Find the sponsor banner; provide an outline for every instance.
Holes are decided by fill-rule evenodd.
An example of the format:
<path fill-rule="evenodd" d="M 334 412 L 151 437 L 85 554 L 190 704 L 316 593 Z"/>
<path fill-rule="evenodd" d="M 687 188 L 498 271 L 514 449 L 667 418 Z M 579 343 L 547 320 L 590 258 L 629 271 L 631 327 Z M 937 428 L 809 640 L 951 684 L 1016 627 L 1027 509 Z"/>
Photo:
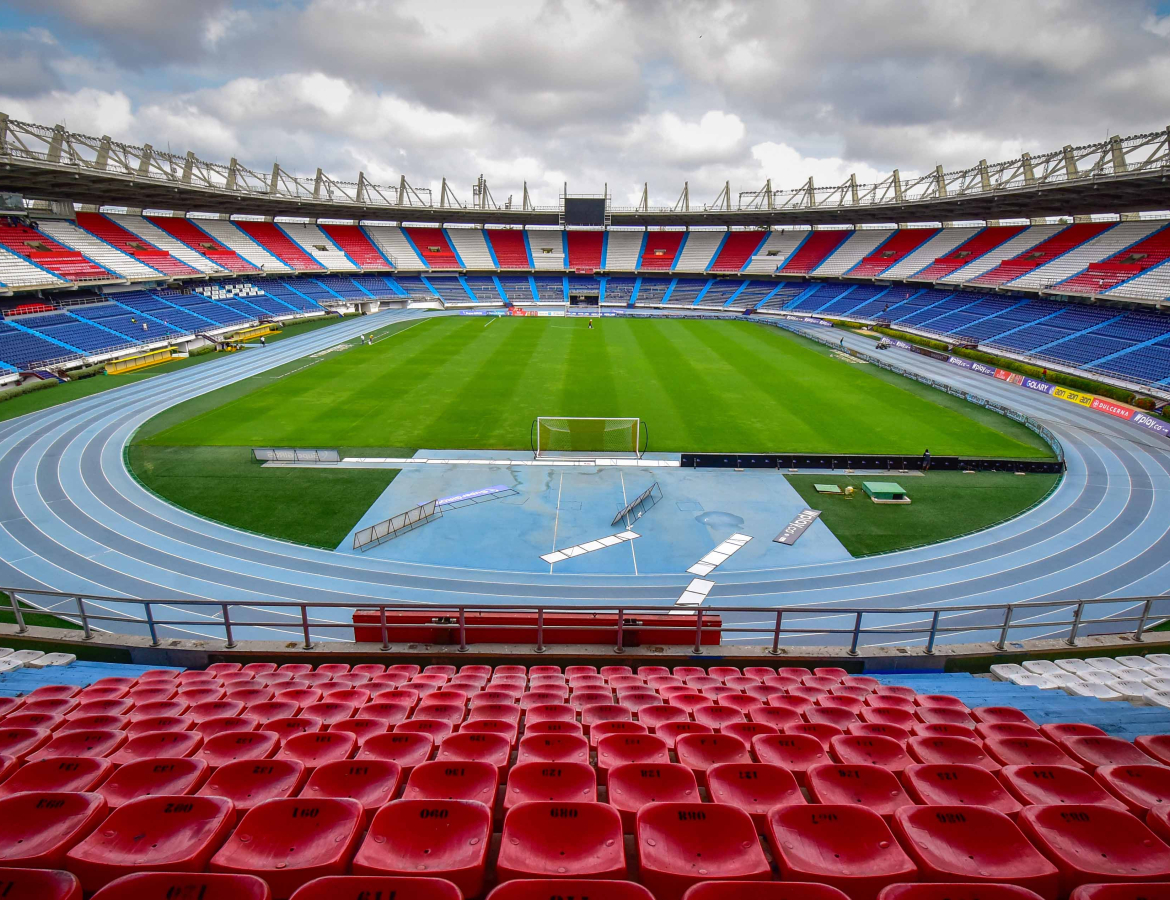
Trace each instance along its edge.
<path fill-rule="evenodd" d="M 821 512 L 817 510 L 805 509 L 778 535 L 774 538 L 774 542 L 792 546 L 799 538 L 819 517 Z"/>
<path fill-rule="evenodd" d="M 1131 421 L 1141 426 L 1164 436 L 1170 438 L 1170 423 L 1158 419 L 1144 412 L 1136 410 Z"/>
<path fill-rule="evenodd" d="M 1033 378 L 1026 377 L 1021 382 L 1023 387 L 1042 393 L 1051 394 L 1053 390 L 1053 385 Z"/>
<path fill-rule="evenodd" d="M 1135 410 L 1117 403 L 1097 397 L 1092 400 L 1091 408 L 1125 420 L 1130 420 L 1133 416 Z"/>
<path fill-rule="evenodd" d="M 1064 388 L 1058 387 L 1054 387 L 1052 391 L 1052 395 L 1063 400 L 1086 407 L 1092 407 L 1094 398 L 1092 395 L 1084 394 Z"/>

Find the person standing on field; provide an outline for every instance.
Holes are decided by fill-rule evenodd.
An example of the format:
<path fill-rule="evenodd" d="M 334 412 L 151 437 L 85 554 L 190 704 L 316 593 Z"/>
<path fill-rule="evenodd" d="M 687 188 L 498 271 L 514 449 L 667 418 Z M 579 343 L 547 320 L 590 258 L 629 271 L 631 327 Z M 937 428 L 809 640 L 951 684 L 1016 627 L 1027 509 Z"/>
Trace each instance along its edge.
<path fill-rule="evenodd" d="M 931 457 L 928 447 L 924 452 L 922 460 L 922 467 L 923 471 L 929 471 L 930 467 Z"/>

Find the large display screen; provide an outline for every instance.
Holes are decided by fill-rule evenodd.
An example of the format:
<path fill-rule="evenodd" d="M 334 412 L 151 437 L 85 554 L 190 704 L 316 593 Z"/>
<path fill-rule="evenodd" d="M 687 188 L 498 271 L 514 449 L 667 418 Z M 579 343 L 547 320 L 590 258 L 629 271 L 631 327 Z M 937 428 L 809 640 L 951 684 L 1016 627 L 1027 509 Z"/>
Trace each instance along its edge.
<path fill-rule="evenodd" d="M 603 226 L 605 222 L 606 201 L 602 198 L 565 198 L 565 220 L 567 226 Z"/>

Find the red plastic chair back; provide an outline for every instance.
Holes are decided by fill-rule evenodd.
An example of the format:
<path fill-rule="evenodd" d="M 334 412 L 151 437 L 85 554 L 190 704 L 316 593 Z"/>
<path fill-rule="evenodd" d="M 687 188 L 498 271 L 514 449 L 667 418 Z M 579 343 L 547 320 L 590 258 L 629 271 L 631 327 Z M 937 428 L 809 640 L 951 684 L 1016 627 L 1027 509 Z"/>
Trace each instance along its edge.
<path fill-rule="evenodd" d="M 67 757 L 109 758 L 126 745 L 128 738 L 127 732 L 121 731 L 96 730 L 94 731 L 68 731 L 56 736 L 33 753 L 28 755 L 26 759 L 49 759 Z M 115 765 L 120 764 L 115 759 Z"/>
<path fill-rule="evenodd" d="M 462 732 L 445 737 L 440 744 L 436 758 L 437 761 L 456 762 L 476 761 L 488 763 L 498 769 L 506 769 L 511 753 L 511 741 L 502 735 L 487 733 L 470 733 Z"/>
<path fill-rule="evenodd" d="M 424 876 L 444 879 L 455 884 L 466 898 L 478 897 L 483 893 L 485 864 L 491 841 L 491 813 L 485 805 L 474 801 L 401 800 L 385 805 L 374 817 L 368 833 L 353 862 L 354 875 L 405 876 Z"/>
<path fill-rule="evenodd" d="M 808 771 L 806 777 L 809 793 L 816 803 L 828 805 L 859 805 L 872 810 L 887 820 L 901 807 L 914 804 L 912 800 L 907 796 L 898 779 L 892 772 L 880 766 L 871 764 L 830 764 L 813 765 Z"/>
<path fill-rule="evenodd" d="M 301 711 L 301 716 L 314 718 L 320 720 L 324 729 L 336 723 L 352 718 L 357 709 L 357 705 L 348 703 L 323 700 L 316 703 L 310 704 Z"/>
<path fill-rule="evenodd" d="M 368 739 L 356 755 L 358 759 L 374 758 L 397 762 L 402 769 L 404 778 L 409 776 L 410 771 L 416 766 L 430 759 L 434 750 L 434 740 L 431 735 L 422 733 L 400 733 L 394 732 L 374 736 Z"/>
<path fill-rule="evenodd" d="M 902 850 L 885 822 L 878 813 L 858 805 L 809 805 L 777 808 L 768 815 L 767 838 L 784 881 L 817 881 L 837 887 L 854 900 L 872 900 L 884 886 L 895 883 L 917 881 L 918 868 Z"/>
<path fill-rule="evenodd" d="M 884 706 L 871 706 L 862 710 L 860 716 L 862 721 L 874 724 L 890 725 L 910 730 L 919 722 L 913 713 L 908 710 Z"/>
<path fill-rule="evenodd" d="M 1013 707 L 1001 706 L 981 706 L 970 710 L 978 723 L 991 724 L 1019 724 L 1039 729 L 1039 727 L 1033 720 L 1020 710 Z"/>
<path fill-rule="evenodd" d="M 706 772 L 711 766 L 722 763 L 751 763 L 751 758 L 748 747 L 744 742 L 729 735 L 686 734 L 679 737 L 676 742 L 675 748 L 679 763 L 692 769 L 701 787 L 706 784 Z"/>
<path fill-rule="evenodd" d="M 647 765 L 658 765 L 670 762 L 669 752 L 665 741 L 660 736 L 635 734 L 631 735 L 613 734 L 600 739 L 597 746 L 597 769 L 602 781 L 606 778 L 607 772 L 613 768 L 630 763 L 637 763 Z"/>
<path fill-rule="evenodd" d="M 363 900 L 464 900 L 462 893 L 456 885 L 442 878 L 339 875 L 320 878 L 304 885 L 296 891 L 291 900 L 337 900 L 341 898 Z"/>
<path fill-rule="evenodd" d="M 46 729 L 14 728 L 0 728 L 0 755 L 9 756 L 21 762 L 45 745 L 52 739 L 52 733 Z"/>
<path fill-rule="evenodd" d="M 751 709 L 748 714 L 749 718 L 752 722 L 771 726 L 778 731 L 789 725 L 796 724 L 802 721 L 801 714 L 795 710 L 776 706 L 765 706 Z"/>
<path fill-rule="evenodd" d="M 660 725 L 654 730 L 654 734 L 665 741 L 669 749 L 676 749 L 678 738 L 688 735 L 710 735 L 715 733 L 709 726 L 696 722 L 686 721 L 668 722 Z"/>
<path fill-rule="evenodd" d="M 257 730 L 260 724 L 259 719 L 248 715 L 214 717 L 196 721 L 193 729 L 203 736 L 205 744 L 210 739 L 221 734 L 236 732 L 249 732 Z"/>
<path fill-rule="evenodd" d="M 983 806 L 1013 817 L 1019 812 L 1021 805 L 1018 801 L 991 772 L 979 766 L 958 764 L 925 764 L 909 766 L 903 774 L 903 781 L 909 794 L 917 804 L 935 806 Z"/>
<path fill-rule="evenodd" d="M 544 762 L 529 762 L 517 765 L 508 772 L 505 792 L 504 807 L 505 812 L 520 803 L 534 801 L 565 802 L 592 802 L 597 800 L 597 777 L 594 768 L 583 762 L 548 763 Z"/>
<path fill-rule="evenodd" d="M 657 803 L 642 808 L 636 816 L 636 836 L 640 862 L 641 882 L 660 900 L 680 898 L 687 889 L 702 881 L 722 880 L 767 881 L 771 879 L 771 870 L 759 842 L 751 817 L 739 808 L 718 804 L 682 803 Z"/>
<path fill-rule="evenodd" d="M 682 900 L 742 900 L 749 897 L 753 900 L 851 900 L 846 894 L 829 885 L 807 882 L 802 883 L 784 882 L 750 882 L 731 880 L 702 882 L 687 890 Z M 936 900 L 946 900 L 941 896 Z"/>
<path fill-rule="evenodd" d="M 813 766 L 829 762 L 828 754 L 821 742 L 814 737 L 803 734 L 759 735 L 752 740 L 752 754 L 756 761 L 780 766 L 792 772 L 801 786 L 806 786 L 806 773 Z"/>
<path fill-rule="evenodd" d="M 651 732 L 656 732 L 657 728 L 670 722 L 685 722 L 690 720 L 686 711 L 674 706 L 666 705 L 654 705 L 638 709 L 638 721 L 648 727 Z"/>
<path fill-rule="evenodd" d="M 638 722 L 628 721 L 610 721 L 593 724 L 590 728 L 588 738 L 591 747 L 596 748 L 601 739 L 610 735 L 649 735 L 649 729 L 644 725 Z"/>
<path fill-rule="evenodd" d="M 207 763 L 198 759 L 163 759 L 159 760 L 142 760 L 120 767 L 97 790 L 105 798 L 110 809 L 117 809 L 142 797 L 165 795 L 176 797 L 195 793 L 207 780 L 211 773 Z"/>
<path fill-rule="evenodd" d="M 350 799 L 332 799 L 310 800 L 297 798 L 267 801 L 247 812 L 225 844 L 211 859 L 210 871 L 257 875 L 267 881 L 275 898 L 288 898 L 302 885 L 322 876 L 345 874 L 359 839 L 362 820 L 361 803 Z"/>
<path fill-rule="evenodd" d="M 897 709 L 913 713 L 917 707 L 912 697 L 906 697 L 895 694 L 878 693 L 874 692 L 866 696 L 864 702 L 867 707 L 874 708 Z"/>
<path fill-rule="evenodd" d="M 941 736 L 937 737 L 924 737 L 916 736 L 909 740 L 907 746 L 909 754 L 916 762 L 924 764 L 953 765 L 977 765 L 994 772 L 1000 768 L 1000 764 L 986 754 L 979 742 L 958 737 Z"/>
<path fill-rule="evenodd" d="M 942 884 L 919 883 L 892 885 L 882 890 L 878 900 L 1044 900 L 1038 894 L 1029 889 L 1008 884 L 983 884 L 979 883 L 957 884 L 952 883 Z"/>
<path fill-rule="evenodd" d="M 100 890 L 91 900 L 186 900 L 190 898 L 207 898 L 211 900 L 271 900 L 271 893 L 265 881 L 253 875 L 173 872 L 144 872 L 121 877 Z"/>
<path fill-rule="evenodd" d="M 981 723 L 975 726 L 976 736 L 982 740 L 1014 738 L 1029 738 L 1037 740 L 1046 740 L 1038 728 L 1020 723 L 1003 722 L 1005 723 Z"/>
<path fill-rule="evenodd" d="M 634 763 L 617 767 L 610 771 L 607 782 L 608 801 L 620 814 L 625 832 L 630 834 L 635 830 L 637 812 L 648 804 L 665 802 L 682 803 L 699 802 L 698 784 L 693 772 L 685 766 L 671 763 L 655 766 L 645 766 Z"/>
<path fill-rule="evenodd" d="M 216 770 L 198 792 L 199 796 L 223 797 L 232 801 L 237 812 L 237 819 L 249 810 L 268 800 L 294 797 L 305 784 L 307 773 L 300 761 L 271 759 L 262 761 L 245 760 L 229 763 Z"/>
<path fill-rule="evenodd" d="M 55 733 L 65 725 L 67 721 L 65 716 L 46 713 L 35 713 L 21 711 L 3 718 L 3 728 L 18 728 L 41 729 Z"/>
<path fill-rule="evenodd" d="M 1130 812 L 1144 819 L 1150 810 L 1170 808 L 1170 767 L 1159 765 L 1101 766 L 1093 773 L 1096 780 L 1123 803 Z"/>
<path fill-rule="evenodd" d="M 908 730 L 899 726 L 864 722 L 850 726 L 848 734 L 860 736 L 877 736 L 890 738 L 904 747 L 912 735 Z"/>
<path fill-rule="evenodd" d="M 183 716 L 157 716 L 146 718 L 132 719 L 125 730 L 127 736 L 131 738 L 143 734 L 159 732 L 182 732 L 191 731 L 195 724 L 195 719 L 185 715 Z"/>
<path fill-rule="evenodd" d="M 1081 885 L 1114 881 L 1138 882 L 1170 880 L 1170 848 L 1153 834 L 1147 826 L 1130 813 L 1098 805 L 1073 806 L 1028 806 L 1021 811 L 1018 821 L 1025 835 L 1060 871 L 1060 894 L 1067 894 Z"/>
<path fill-rule="evenodd" d="M 72 793 L 43 791 L 14 794 L 0 800 L 0 860 L 4 860 L 4 866 L 60 869 L 65 868 L 65 857 L 69 850 L 86 837 L 105 819 L 108 810 L 104 798 L 95 793 Z"/>
<path fill-rule="evenodd" d="M 524 737 L 519 744 L 517 759 L 517 765 L 529 762 L 545 762 L 552 763 L 569 762 L 588 763 L 590 759 L 588 741 L 580 735 L 564 734 L 539 734 Z"/>
<path fill-rule="evenodd" d="M 232 803 L 224 798 L 162 795 L 141 797 L 113 811 L 100 827 L 66 854 L 67 868 L 78 877 L 86 893 L 95 891 L 116 879 L 132 873 L 146 865 L 155 870 L 168 869 L 202 871 L 229 833 L 235 821 Z"/>
<path fill-rule="evenodd" d="M 906 807 L 896 813 L 893 820 L 893 829 L 903 846 L 918 865 L 922 879 L 934 882 L 1005 883 L 1027 888 L 1043 897 L 1056 897 L 1059 877 L 1056 868 L 1033 847 L 1010 818 L 1001 812 L 983 806 L 932 806 L 928 807 Z"/>
<path fill-rule="evenodd" d="M 830 742 L 830 754 L 837 762 L 854 765 L 877 765 L 899 774 L 913 762 L 903 748 L 902 744 L 888 737 L 874 736 L 842 735 L 832 738 Z"/>
<path fill-rule="evenodd" d="M 152 732 L 131 737 L 119 750 L 109 757 L 117 767 L 141 760 L 177 759 L 191 757 L 199 750 L 203 742 L 202 736 L 196 732 Z"/>
<path fill-rule="evenodd" d="M 0 868 L 0 896 L 8 900 L 82 900 L 83 895 L 80 883 L 75 876 L 68 872 L 25 868 Z"/>
<path fill-rule="evenodd" d="M 1001 765 L 1078 765 L 1054 743 L 1043 738 L 1021 737 L 991 738 L 984 741 L 984 747 L 991 758 Z"/>
<path fill-rule="evenodd" d="M 747 812 L 758 829 L 763 827 L 768 811 L 777 806 L 806 803 L 794 775 L 790 771 L 774 765 L 753 762 L 721 764 L 710 767 L 706 774 L 709 795 L 714 803 L 734 806 Z"/>
<path fill-rule="evenodd" d="M 73 731 L 123 731 L 130 725 L 130 719 L 127 715 L 96 714 L 69 718 L 55 734 L 59 735 Z"/>
<path fill-rule="evenodd" d="M 230 731 L 217 734 L 207 739 L 195 756 L 206 762 L 212 770 L 232 762 L 243 760 L 259 760 L 268 759 L 276 754 L 280 746 L 278 734 L 268 731 Z"/>
<path fill-rule="evenodd" d="M 294 736 L 310 733 L 320 732 L 324 724 L 318 719 L 311 717 L 298 717 L 294 716 L 264 721 L 260 728 L 261 732 L 271 732 L 277 735 L 282 744 Z"/>
<path fill-rule="evenodd" d="M 257 719 L 262 723 L 266 723 L 277 720 L 295 717 L 300 708 L 296 703 L 274 700 L 269 700 L 246 705 L 246 714 Z"/>
<path fill-rule="evenodd" d="M 1058 744 L 1065 738 L 1079 736 L 1105 736 L 1106 732 L 1096 726 L 1084 723 L 1048 723 L 1040 726 L 1039 730 L 1044 737 Z"/>
<path fill-rule="evenodd" d="M 577 721 L 544 721 L 535 723 L 525 723 L 525 735 L 550 734 L 560 734 L 580 736 L 584 736 L 583 726 Z"/>
<path fill-rule="evenodd" d="M 114 770 L 113 764 L 107 759 L 89 757 L 59 758 L 30 762 L 18 768 L 14 760 L 10 760 L 8 765 L 4 766 L 4 758 L 0 758 L 0 798 L 23 792 L 56 792 L 81 793 L 93 791 L 107 779 Z"/>
<path fill-rule="evenodd" d="M 694 709 L 694 718 L 697 723 L 708 725 L 714 731 L 719 731 L 725 725 L 744 722 L 746 718 L 741 710 L 733 707 L 718 704 L 707 706 L 702 706 Z"/>
<path fill-rule="evenodd" d="M 997 775 L 1004 787 L 1023 805 L 1062 805 L 1101 804 L 1120 809 L 1127 808 L 1080 766 L 1004 766 Z"/>
<path fill-rule="evenodd" d="M 364 818 L 362 827 L 368 827 L 370 821 L 378 809 L 396 798 L 402 779 L 402 770 L 398 764 L 387 760 L 368 759 L 364 760 L 343 760 L 326 763 L 318 767 L 312 773 L 300 794 L 301 799 L 353 799 L 362 804 Z"/>
<path fill-rule="evenodd" d="M 1120 738 L 1108 736 L 1078 736 L 1064 738 L 1059 745 L 1075 762 L 1091 770 L 1101 766 L 1126 765 L 1145 765 L 1156 764 L 1156 760 L 1148 756 L 1133 744 Z"/>
<path fill-rule="evenodd" d="M 827 751 L 829 749 L 833 738 L 844 734 L 844 729 L 828 723 L 818 723 L 806 722 L 784 727 L 783 733 L 790 735 L 797 734 L 807 735 L 818 739 Z"/>
<path fill-rule="evenodd" d="M 407 780 L 402 799 L 409 800 L 460 800 L 477 801 L 492 809 L 494 805 L 499 779 L 497 767 L 485 762 L 448 762 L 432 761 L 416 766 Z"/>
<path fill-rule="evenodd" d="M 350 718 L 332 724 L 328 730 L 332 732 L 345 732 L 353 735 L 359 749 L 369 737 L 379 734 L 383 734 L 388 731 L 389 725 L 386 721 L 373 718 Z"/>
<path fill-rule="evenodd" d="M 310 772 L 318 766 L 330 762 L 349 759 L 354 753 L 357 747 L 355 734 L 344 732 L 314 732 L 291 736 L 284 742 L 276 758 L 300 760 Z"/>
<path fill-rule="evenodd" d="M 507 813 L 504 822 L 497 871 L 500 881 L 528 877 L 555 877 L 563 875 L 585 878 L 618 879 L 627 875 L 620 815 L 608 805 L 594 802 L 562 802 L 534 801 L 516 806 Z"/>
<path fill-rule="evenodd" d="M 1142 751 L 1164 765 L 1170 766 L 1170 735 L 1143 735 L 1135 738 L 1134 744 Z"/>

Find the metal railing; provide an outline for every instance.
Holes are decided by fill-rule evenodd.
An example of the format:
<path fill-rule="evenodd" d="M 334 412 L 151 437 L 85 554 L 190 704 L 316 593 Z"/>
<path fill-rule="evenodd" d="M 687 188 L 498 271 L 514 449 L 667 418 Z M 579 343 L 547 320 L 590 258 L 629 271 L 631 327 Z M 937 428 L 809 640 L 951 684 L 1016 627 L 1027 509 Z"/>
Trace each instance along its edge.
<path fill-rule="evenodd" d="M 382 651 L 391 650 L 391 633 L 433 634 L 436 629 L 451 629 L 459 652 L 469 651 L 479 630 L 499 633 L 502 628 L 532 632 L 535 652 L 544 652 L 559 632 L 602 634 L 597 643 L 612 642 L 616 654 L 624 651 L 627 634 L 640 628 L 687 637 L 672 644 L 690 645 L 692 654 L 702 654 L 707 637 L 748 636 L 745 642 L 767 647 L 771 655 L 783 655 L 786 637 L 823 638 L 822 645 L 848 645 L 848 655 L 857 656 L 868 638 L 885 647 L 921 643 L 925 654 L 932 655 L 939 640 L 952 636 L 970 636 L 969 644 L 989 640 L 997 651 L 1005 651 L 1014 633 L 1033 632 L 1032 637 L 1060 637 L 1072 648 L 1086 631 L 1127 635 L 1140 644 L 1151 626 L 1170 618 L 1170 596 L 1025 602 L 1015 604 L 900 608 L 819 606 L 755 607 L 709 605 L 681 611 L 670 606 L 633 603 L 596 606 L 503 603 L 424 606 L 391 602 L 310 603 L 294 601 L 227 601 L 172 599 L 149 600 L 83 595 L 22 588 L 4 588 L 19 634 L 28 632 L 27 613 L 49 614 L 80 626 L 85 641 L 92 640 L 95 632 L 147 632 L 154 648 L 163 642 L 162 630 L 171 629 L 177 638 L 222 639 L 226 649 L 236 648 L 239 629 L 262 628 L 269 639 L 273 630 L 298 636 L 298 645 L 310 651 L 321 638 L 313 632 L 348 631 L 350 636 L 328 639 L 355 644 L 353 614 L 359 610 L 378 619 L 361 621 L 356 627 L 379 634 Z M 531 618 L 525 623 L 476 622 L 476 615 L 521 613 Z M 569 624 L 550 624 L 551 615 L 596 615 L 607 617 L 593 624 L 578 617 Z M 111 607 L 116 604 L 137 608 L 138 614 L 120 613 Z M 346 615 L 328 620 L 312 613 L 326 610 Z M 396 614 L 426 621 L 398 621 Z"/>

